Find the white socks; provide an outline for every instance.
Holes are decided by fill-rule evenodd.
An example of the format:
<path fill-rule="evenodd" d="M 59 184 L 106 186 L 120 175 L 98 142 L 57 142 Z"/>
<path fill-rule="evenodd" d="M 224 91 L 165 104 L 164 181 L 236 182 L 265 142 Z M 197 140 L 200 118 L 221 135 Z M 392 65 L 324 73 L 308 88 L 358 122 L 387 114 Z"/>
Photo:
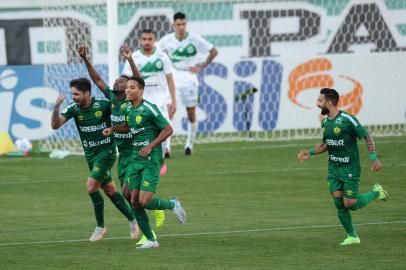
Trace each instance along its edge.
<path fill-rule="evenodd" d="M 188 121 L 187 134 L 187 138 L 185 148 L 188 148 L 193 149 L 193 144 L 195 140 L 197 129 L 197 121 L 193 123 L 189 122 Z"/>

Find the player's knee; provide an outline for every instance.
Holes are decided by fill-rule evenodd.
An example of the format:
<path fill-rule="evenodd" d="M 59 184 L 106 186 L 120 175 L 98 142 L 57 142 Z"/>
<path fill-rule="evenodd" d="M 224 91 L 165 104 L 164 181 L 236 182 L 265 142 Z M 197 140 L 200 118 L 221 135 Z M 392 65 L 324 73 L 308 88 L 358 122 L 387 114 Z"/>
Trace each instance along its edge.
<path fill-rule="evenodd" d="M 130 198 L 132 208 L 140 208 L 141 206 L 137 198 L 131 197 L 131 200 Z"/>
<path fill-rule="evenodd" d="M 139 202 L 142 207 L 146 207 L 151 201 L 152 198 L 144 197 L 145 198 L 141 198 L 140 197 Z"/>
<path fill-rule="evenodd" d="M 343 197 L 343 191 L 341 190 L 337 190 L 339 191 L 332 192 L 331 194 L 333 198 L 338 198 L 342 199 Z"/>
<path fill-rule="evenodd" d="M 353 209 L 353 207 L 357 202 L 357 200 L 355 199 L 346 199 L 345 201 L 344 199 L 344 204 L 345 208 L 348 208 L 352 210 L 356 210 L 357 209 Z"/>

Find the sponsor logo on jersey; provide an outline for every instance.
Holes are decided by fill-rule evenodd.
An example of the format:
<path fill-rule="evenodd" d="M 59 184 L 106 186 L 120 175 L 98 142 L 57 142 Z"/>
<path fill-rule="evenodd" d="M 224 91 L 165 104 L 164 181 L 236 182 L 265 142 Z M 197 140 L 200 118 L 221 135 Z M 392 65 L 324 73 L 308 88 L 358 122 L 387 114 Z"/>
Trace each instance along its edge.
<path fill-rule="evenodd" d="M 116 133 L 113 133 L 114 138 L 119 139 L 130 139 L 132 138 L 132 134 L 131 132 L 125 133 L 120 133 L 114 132 Z"/>
<path fill-rule="evenodd" d="M 331 161 L 334 161 L 344 163 L 349 163 L 350 160 L 349 157 L 337 157 L 333 155 L 329 155 Z"/>
<path fill-rule="evenodd" d="M 111 138 L 110 137 L 106 137 L 108 138 L 98 141 L 93 141 L 87 142 L 87 147 L 90 148 L 96 147 L 101 145 L 108 144 L 111 142 Z"/>
<path fill-rule="evenodd" d="M 334 123 L 340 124 L 341 122 L 342 124 L 343 118 L 342 117 L 338 117 L 335 121 Z"/>
<path fill-rule="evenodd" d="M 115 115 L 111 115 L 111 121 L 113 122 L 120 123 L 125 121 L 125 116 L 123 115 L 118 115 L 120 116 Z"/>
<path fill-rule="evenodd" d="M 100 108 L 100 103 L 99 102 L 95 102 L 93 106 L 93 108 L 96 108 L 94 109 L 99 108 Z"/>
<path fill-rule="evenodd" d="M 341 131 L 342 130 L 338 127 L 335 127 L 334 129 L 334 133 L 337 135 L 339 135 Z"/>
<path fill-rule="evenodd" d="M 326 142 L 327 145 L 330 146 L 344 146 L 344 140 L 337 140 L 327 139 Z"/>
<path fill-rule="evenodd" d="M 103 113 L 101 112 L 103 111 L 96 111 L 95 114 L 96 117 L 101 117 Z"/>
<path fill-rule="evenodd" d="M 141 115 L 137 115 L 135 118 L 136 123 L 139 124 L 140 124 L 140 123 L 142 120 L 142 116 Z"/>
<path fill-rule="evenodd" d="M 136 134 L 145 130 L 145 129 L 143 126 L 142 128 L 138 128 L 138 129 L 131 128 L 131 132 L 132 134 Z"/>
<path fill-rule="evenodd" d="M 149 144 L 149 140 L 141 142 L 133 142 L 133 146 L 137 146 L 135 147 L 142 146 L 148 146 Z"/>
<path fill-rule="evenodd" d="M 84 119 L 84 115 L 79 115 L 78 118 L 79 121 L 83 121 Z"/>
<path fill-rule="evenodd" d="M 79 126 L 80 131 L 83 132 L 93 132 L 101 130 L 107 128 L 107 124 L 105 122 L 103 123 L 98 125 L 86 126 Z"/>

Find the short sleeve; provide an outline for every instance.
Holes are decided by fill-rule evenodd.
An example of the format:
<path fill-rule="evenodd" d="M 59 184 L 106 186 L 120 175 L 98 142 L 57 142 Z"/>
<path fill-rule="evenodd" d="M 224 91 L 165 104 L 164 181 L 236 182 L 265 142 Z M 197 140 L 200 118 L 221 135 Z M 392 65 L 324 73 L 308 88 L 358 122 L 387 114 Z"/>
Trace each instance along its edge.
<path fill-rule="evenodd" d="M 172 65 L 170 61 L 168 56 L 164 53 L 162 54 L 162 58 L 164 69 L 165 76 L 166 75 L 172 73 Z"/>
<path fill-rule="evenodd" d="M 73 103 L 69 105 L 62 110 L 61 115 L 67 120 L 68 120 L 73 117 L 74 117 L 75 113 L 75 108 L 74 103 Z"/>
<path fill-rule="evenodd" d="M 196 46 L 199 53 L 208 53 L 213 47 L 214 49 L 214 45 L 209 42 L 203 38 L 199 35 L 196 35 L 195 38 Z"/>
<path fill-rule="evenodd" d="M 109 86 L 106 85 L 103 91 L 104 94 L 107 99 L 112 100 L 112 95 L 114 95 L 112 91 L 109 87 Z"/>
<path fill-rule="evenodd" d="M 169 123 L 168 122 L 164 117 L 160 111 L 157 106 L 149 103 L 144 103 L 146 107 L 150 110 L 152 116 L 151 117 L 152 123 L 160 129 L 164 129 Z"/>
<path fill-rule="evenodd" d="M 368 132 L 367 131 L 359 122 L 357 118 L 351 115 L 347 115 L 348 120 L 350 120 L 351 125 L 354 132 L 358 138 L 363 138 L 368 136 Z"/>

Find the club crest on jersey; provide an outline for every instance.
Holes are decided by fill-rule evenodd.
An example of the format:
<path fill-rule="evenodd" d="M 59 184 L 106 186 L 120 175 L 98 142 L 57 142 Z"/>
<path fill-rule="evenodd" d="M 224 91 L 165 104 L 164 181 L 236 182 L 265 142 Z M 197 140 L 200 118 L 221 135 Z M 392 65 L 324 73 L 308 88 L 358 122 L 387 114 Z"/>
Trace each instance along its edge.
<path fill-rule="evenodd" d="M 160 61 L 157 61 L 155 65 L 157 69 L 161 69 L 163 66 L 163 65 L 162 61 L 158 60 Z"/>
<path fill-rule="evenodd" d="M 339 135 L 341 131 L 342 130 L 338 127 L 335 127 L 333 131 L 334 131 L 334 134 Z"/>
<path fill-rule="evenodd" d="M 79 115 L 78 118 L 79 121 L 83 121 L 84 120 L 84 116 L 83 115 Z"/>
<path fill-rule="evenodd" d="M 190 54 L 192 54 L 196 51 L 195 50 L 194 46 L 188 46 L 187 48 L 187 52 Z"/>
<path fill-rule="evenodd" d="M 103 111 L 96 111 L 95 114 L 96 117 L 101 117 L 103 113 L 101 112 Z"/>
<path fill-rule="evenodd" d="M 137 115 L 135 118 L 136 123 L 139 124 L 142 120 L 142 116 L 141 115 Z"/>

